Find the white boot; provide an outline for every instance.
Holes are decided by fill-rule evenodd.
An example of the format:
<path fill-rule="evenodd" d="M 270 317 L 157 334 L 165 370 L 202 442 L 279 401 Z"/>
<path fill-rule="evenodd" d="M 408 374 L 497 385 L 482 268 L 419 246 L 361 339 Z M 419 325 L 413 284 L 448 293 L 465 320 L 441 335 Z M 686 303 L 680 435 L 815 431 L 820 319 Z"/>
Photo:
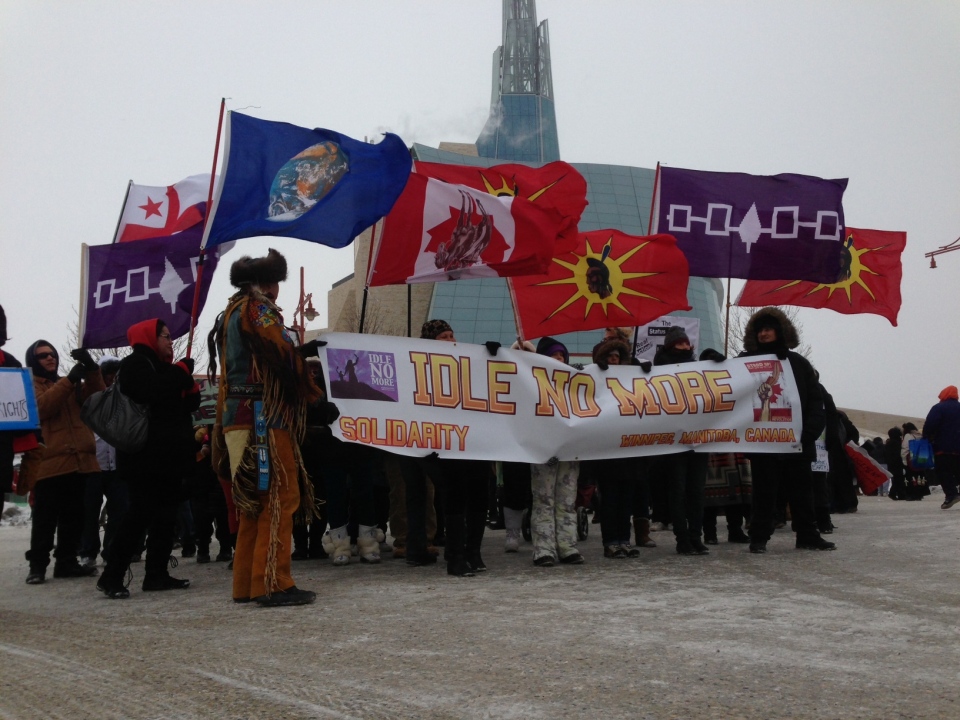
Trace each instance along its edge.
<path fill-rule="evenodd" d="M 506 553 L 514 553 L 518 552 L 521 539 L 521 529 L 524 510 L 516 510 L 504 507 L 504 519 L 506 530 L 506 537 L 504 549 Z"/>
<path fill-rule="evenodd" d="M 351 553 L 350 546 L 350 537 L 347 528 L 347 524 L 339 528 L 329 530 L 322 536 L 322 544 L 324 549 L 330 556 L 335 566 L 349 565 Z"/>
<path fill-rule="evenodd" d="M 358 533 L 357 544 L 361 562 L 372 563 L 379 563 L 381 559 L 380 554 L 380 544 L 384 539 L 384 533 L 377 527 L 360 525 Z"/>

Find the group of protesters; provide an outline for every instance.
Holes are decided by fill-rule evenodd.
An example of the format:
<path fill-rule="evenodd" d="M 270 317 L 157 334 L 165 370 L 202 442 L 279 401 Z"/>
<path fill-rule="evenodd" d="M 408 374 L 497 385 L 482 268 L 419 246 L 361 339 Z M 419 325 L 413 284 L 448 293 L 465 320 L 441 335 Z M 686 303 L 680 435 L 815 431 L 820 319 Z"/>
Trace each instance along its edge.
<path fill-rule="evenodd" d="M 384 551 L 414 567 L 436 564 L 442 552 L 448 575 L 468 578 L 487 570 L 481 552 L 487 523 L 502 521 L 505 552 L 517 552 L 528 523 L 535 567 L 583 564 L 578 545 L 588 507 L 599 517 L 604 559 L 636 558 L 653 542 L 651 523 L 672 527 L 678 555 L 706 555 L 717 541 L 717 514 L 726 514 L 728 541 L 747 544 L 751 553 L 763 554 L 774 531 L 790 523 L 798 550 L 833 550 L 831 513 L 856 510 L 856 482 L 813 470 L 817 440 L 824 435 L 828 454 L 842 453 L 852 425 L 838 410 L 810 362 L 795 351 L 800 339 L 792 321 L 776 307 L 757 310 L 745 325 L 742 356 L 774 355 L 792 369 L 802 421 L 801 451 L 714 455 L 683 450 L 664 455 L 582 461 L 552 459 L 541 464 L 393 455 L 369 446 L 341 442 L 330 431 L 340 412 L 329 399 L 318 355 L 322 340 L 303 343 L 284 323 L 276 300 L 288 270 L 284 257 L 273 249 L 264 258 L 242 257 L 231 266 L 230 279 L 236 290 L 208 338 L 211 377 L 219 377 L 216 421 L 212 427 L 193 427 L 192 418 L 200 399 L 190 358 L 174 361 L 172 336 L 162 319 L 146 320 L 128 328 L 130 355 L 97 361 L 83 348 L 70 353 L 76 365 L 62 377 L 58 351 L 42 339 L 29 346 L 24 360 L 33 373 L 41 433 L 0 433 L 0 479 L 7 483 L 14 452 L 24 452 L 20 475 L 32 487 L 33 515 L 27 584 L 43 584 L 53 551 L 55 578 L 95 577 L 98 551 L 105 562 L 96 587 L 112 600 L 129 597 L 130 565 L 146 550 L 142 591 L 185 590 L 190 582 L 170 575 L 170 560 L 179 533 L 183 556 L 210 563 L 214 527 L 219 546 L 218 561 L 232 562 L 232 601 L 269 607 L 312 603 L 316 593 L 297 587 L 292 575 L 293 559 L 329 558 L 334 565 L 379 562 Z M 85 399 L 114 383 L 125 396 L 151 410 L 146 442 L 134 452 L 116 451 L 86 428 L 79 414 Z M 932 440 L 946 510 L 960 499 L 957 484 L 960 455 L 960 407 L 956 387 L 949 386 L 929 414 L 922 436 Z M 613 365 L 634 364 L 638 373 L 651 373 L 651 364 L 635 360 L 626 330 L 608 327 L 591 358 L 601 372 Z M 668 331 L 652 365 L 727 360 L 714 349 L 696 350 L 681 327 Z M 893 474 L 892 495 L 906 499 L 907 487 L 890 459 L 895 448 L 898 468 L 907 427 L 882 444 L 883 459 Z M 570 364 L 569 349 L 553 337 L 513 345 Z M 444 319 L 431 319 L 422 326 L 422 339 L 456 342 L 455 329 Z M 101 553 L 99 522 L 104 496 L 108 520 Z M 193 511 L 184 502 L 184 480 L 188 479 Z M 0 348 L 6 339 L 6 324 L 0 309 Z M 0 350 L 0 365 L 20 365 Z"/>

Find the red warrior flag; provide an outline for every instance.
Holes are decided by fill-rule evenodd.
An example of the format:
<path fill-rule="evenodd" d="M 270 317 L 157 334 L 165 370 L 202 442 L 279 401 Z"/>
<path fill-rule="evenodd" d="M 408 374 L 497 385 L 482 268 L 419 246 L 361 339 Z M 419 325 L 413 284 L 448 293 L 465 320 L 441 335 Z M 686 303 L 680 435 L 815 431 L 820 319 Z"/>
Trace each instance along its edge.
<path fill-rule="evenodd" d="M 547 275 L 519 277 L 509 280 L 521 336 L 527 338 L 590 330 L 610 326 L 639 326 L 674 311 L 690 309 L 687 299 L 688 263 L 672 236 L 663 234 L 643 237 L 631 236 L 616 230 L 606 229 L 579 234 L 577 248 L 554 257 Z"/>
<path fill-rule="evenodd" d="M 807 281 L 763 281 L 751 280 L 746 283 L 735 304 L 742 306 L 789 305 L 816 308 L 827 308 L 843 314 L 871 313 L 885 316 L 895 327 L 901 303 L 900 284 L 902 275 L 901 256 L 906 244 L 906 233 L 859 229 L 847 227 L 841 257 L 842 272 L 839 280 L 831 284 L 826 284 Z"/>
<path fill-rule="evenodd" d="M 553 256 L 558 236 L 564 229 L 566 220 L 556 208 L 541 206 L 519 196 L 498 197 L 463 185 L 452 184 L 412 172 L 404 190 L 384 221 L 382 236 L 368 276 L 368 285 L 373 286 L 454 280 L 462 278 L 526 275 L 544 272 Z"/>

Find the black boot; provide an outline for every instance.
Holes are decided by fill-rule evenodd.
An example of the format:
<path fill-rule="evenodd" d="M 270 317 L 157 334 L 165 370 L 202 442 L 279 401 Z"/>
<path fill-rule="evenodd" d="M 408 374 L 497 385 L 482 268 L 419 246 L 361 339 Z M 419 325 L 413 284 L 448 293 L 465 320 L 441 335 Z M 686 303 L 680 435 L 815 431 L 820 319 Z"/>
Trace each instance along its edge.
<path fill-rule="evenodd" d="M 465 557 L 470 567 L 474 573 L 482 572 L 487 570 L 481 556 L 481 549 L 482 541 L 485 529 L 485 512 L 473 512 L 466 514 L 466 528 Z"/>
<path fill-rule="evenodd" d="M 447 561 L 447 574 L 464 577 L 472 577 L 474 573 L 465 556 L 465 536 L 466 528 L 464 515 L 447 515 L 445 519 L 446 540 L 445 551 L 445 557 Z"/>
<path fill-rule="evenodd" d="M 737 526 L 736 527 L 728 525 L 728 542 L 744 544 L 751 542 L 749 536 L 744 533 L 741 527 Z"/>

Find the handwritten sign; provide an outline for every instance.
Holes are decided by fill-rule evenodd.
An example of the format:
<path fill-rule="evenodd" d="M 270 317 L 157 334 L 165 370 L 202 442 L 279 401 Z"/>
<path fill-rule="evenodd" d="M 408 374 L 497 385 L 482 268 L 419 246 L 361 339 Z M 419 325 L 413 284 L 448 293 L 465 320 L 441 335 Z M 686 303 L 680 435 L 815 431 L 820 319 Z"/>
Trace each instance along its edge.
<path fill-rule="evenodd" d="M 7 431 L 39 429 L 39 417 L 36 400 L 33 388 L 32 375 L 30 369 L 12 368 L 0 368 L 0 430 Z"/>

